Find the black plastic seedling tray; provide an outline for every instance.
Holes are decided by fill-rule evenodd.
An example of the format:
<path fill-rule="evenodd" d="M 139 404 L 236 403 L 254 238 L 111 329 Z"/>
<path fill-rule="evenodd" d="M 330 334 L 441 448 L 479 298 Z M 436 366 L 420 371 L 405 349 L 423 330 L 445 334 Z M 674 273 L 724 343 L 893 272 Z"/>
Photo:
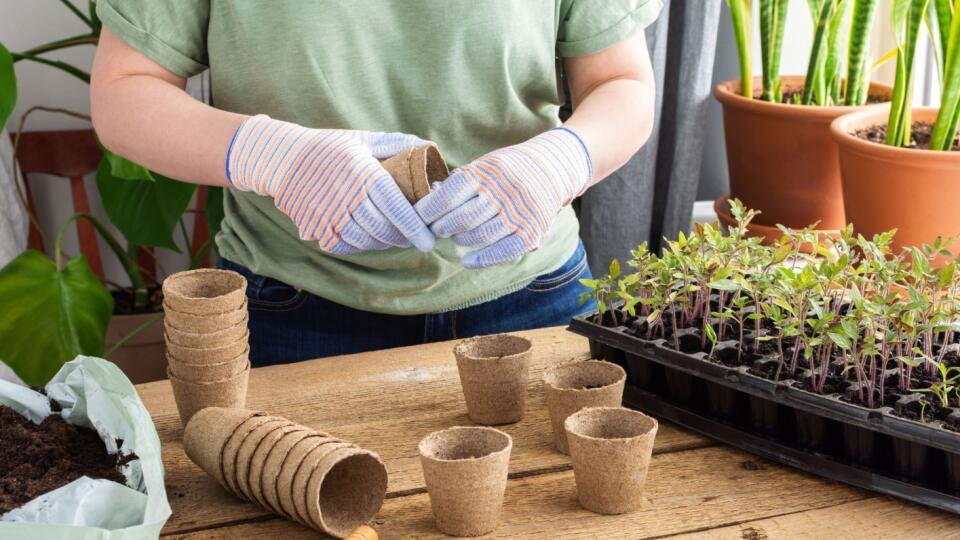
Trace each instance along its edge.
<path fill-rule="evenodd" d="M 624 397 L 625 405 L 637 408 L 730 445 L 804 471 L 940 509 L 960 514 L 960 433 L 943 428 L 943 422 L 919 422 L 895 416 L 890 405 L 872 410 L 841 399 L 836 395 L 819 395 L 800 388 L 791 380 L 772 381 L 749 373 L 746 367 L 732 368 L 706 359 L 706 353 L 679 353 L 665 340 L 645 340 L 626 333 L 627 327 L 606 327 L 588 320 L 594 315 L 583 315 L 572 319 L 568 330 L 589 338 L 592 355 L 621 365 L 629 373 Z"/>

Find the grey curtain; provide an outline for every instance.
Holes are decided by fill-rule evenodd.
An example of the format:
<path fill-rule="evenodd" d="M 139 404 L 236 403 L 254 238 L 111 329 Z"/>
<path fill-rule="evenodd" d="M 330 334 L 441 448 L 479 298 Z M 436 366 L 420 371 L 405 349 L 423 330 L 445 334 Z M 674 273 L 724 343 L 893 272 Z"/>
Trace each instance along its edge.
<path fill-rule="evenodd" d="M 657 80 L 656 122 L 650 140 L 630 161 L 608 178 L 585 193 L 579 202 L 581 236 L 586 246 L 591 268 L 595 274 L 605 274 L 610 261 L 616 257 L 622 261 L 643 241 L 649 241 L 652 249 L 658 249 L 662 237 L 675 237 L 680 230 L 688 230 L 699 181 L 701 161 L 705 142 L 704 127 L 711 86 L 717 31 L 722 2 L 714 0 L 666 0 L 660 18 L 645 31 Z"/>

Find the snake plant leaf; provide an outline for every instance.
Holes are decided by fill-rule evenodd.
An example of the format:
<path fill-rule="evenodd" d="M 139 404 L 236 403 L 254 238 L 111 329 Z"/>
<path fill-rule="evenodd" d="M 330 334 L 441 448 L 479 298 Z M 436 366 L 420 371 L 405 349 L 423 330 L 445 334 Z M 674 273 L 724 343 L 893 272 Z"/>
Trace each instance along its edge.
<path fill-rule="evenodd" d="M 27 250 L 0 270 L 0 349 L 0 357 L 27 385 L 44 386 L 63 364 L 79 354 L 99 356 L 103 353 L 105 332 L 113 311 L 113 299 L 103 284 L 91 270 L 85 258 L 80 256 L 70 259 L 61 270 L 45 255 L 35 250 Z"/>
<path fill-rule="evenodd" d="M 106 158 L 101 161 L 96 177 L 97 188 L 105 211 L 113 224 L 119 229 L 131 244 L 166 248 L 178 252 L 180 251 L 173 238 L 174 232 L 196 189 L 195 185 L 178 182 L 159 175 L 153 175 L 154 181 L 129 180 L 112 174 L 110 161 Z"/>
<path fill-rule="evenodd" d="M 0 131 L 2 131 L 7 121 L 15 108 L 17 100 L 17 86 L 12 55 L 1 42 L 0 45 Z"/>

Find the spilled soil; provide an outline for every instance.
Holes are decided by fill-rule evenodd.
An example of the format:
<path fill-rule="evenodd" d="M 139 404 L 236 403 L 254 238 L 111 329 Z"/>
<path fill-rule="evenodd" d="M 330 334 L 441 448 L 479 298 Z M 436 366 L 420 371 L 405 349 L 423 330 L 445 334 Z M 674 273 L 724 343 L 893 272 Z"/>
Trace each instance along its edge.
<path fill-rule="evenodd" d="M 98 479 L 106 479 L 125 484 L 126 480 L 118 468 L 135 459 L 135 455 L 111 455 L 107 453 L 104 443 L 94 430 L 66 423 L 60 415 L 52 414 L 38 426 L 12 409 L 0 405 L 0 515 L 19 507 L 40 495 L 63 486 L 83 476 Z"/>

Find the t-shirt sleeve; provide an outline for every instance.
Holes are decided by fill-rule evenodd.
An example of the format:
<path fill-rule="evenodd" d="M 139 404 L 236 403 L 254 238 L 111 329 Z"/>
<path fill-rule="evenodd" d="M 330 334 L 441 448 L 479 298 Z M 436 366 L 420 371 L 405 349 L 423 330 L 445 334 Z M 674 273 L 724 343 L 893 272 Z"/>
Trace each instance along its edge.
<path fill-rule="evenodd" d="M 557 54 L 562 57 L 581 56 L 598 52 L 634 35 L 653 22 L 661 10 L 662 0 L 563 0 L 561 4 L 557 43 Z"/>
<path fill-rule="evenodd" d="M 97 14 L 105 25 L 125 42 L 178 76 L 189 77 L 207 69 L 207 32 L 210 9 L 210 0 L 97 0 Z"/>

